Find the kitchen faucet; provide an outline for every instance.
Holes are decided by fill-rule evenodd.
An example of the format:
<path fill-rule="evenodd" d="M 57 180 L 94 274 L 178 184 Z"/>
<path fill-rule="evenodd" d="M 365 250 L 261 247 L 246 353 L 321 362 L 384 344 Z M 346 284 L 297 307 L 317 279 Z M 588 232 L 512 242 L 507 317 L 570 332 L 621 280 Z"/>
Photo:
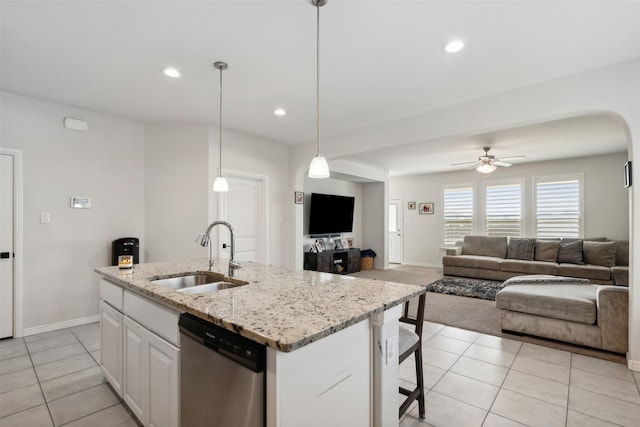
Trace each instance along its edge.
<path fill-rule="evenodd" d="M 235 277 L 235 273 L 237 269 L 241 268 L 240 264 L 234 260 L 235 252 L 235 247 L 234 232 L 231 224 L 226 221 L 213 221 L 208 227 L 199 244 L 204 247 L 209 246 L 209 270 L 211 271 L 215 263 L 213 256 L 212 249 L 212 245 L 210 245 L 210 233 L 214 227 L 218 225 L 222 225 L 226 226 L 229 230 L 230 234 L 230 257 L 228 269 L 228 277 Z"/>

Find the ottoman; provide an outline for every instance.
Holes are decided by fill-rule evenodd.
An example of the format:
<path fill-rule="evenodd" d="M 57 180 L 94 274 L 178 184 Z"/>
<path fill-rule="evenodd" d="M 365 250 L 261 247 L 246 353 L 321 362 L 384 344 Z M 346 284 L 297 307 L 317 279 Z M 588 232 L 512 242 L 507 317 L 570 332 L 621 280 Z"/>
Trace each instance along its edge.
<path fill-rule="evenodd" d="M 628 344 L 628 288 L 587 284 L 583 281 L 566 281 L 559 283 L 552 279 L 547 283 L 542 276 L 529 277 L 520 275 L 515 282 L 506 281 L 504 288 L 496 294 L 496 306 L 500 311 L 501 328 L 505 332 L 514 332 L 542 337 L 620 353 L 626 353 Z"/>

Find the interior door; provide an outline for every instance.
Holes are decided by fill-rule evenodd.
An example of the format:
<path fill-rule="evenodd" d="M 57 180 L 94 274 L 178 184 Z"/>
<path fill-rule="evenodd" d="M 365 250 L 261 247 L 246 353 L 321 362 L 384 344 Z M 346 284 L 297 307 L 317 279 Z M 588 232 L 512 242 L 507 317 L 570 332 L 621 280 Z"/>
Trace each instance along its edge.
<path fill-rule="evenodd" d="M 5 338 L 13 336 L 13 327 L 14 285 L 14 166 L 14 156 L 3 154 L 0 157 L 0 338 Z"/>
<path fill-rule="evenodd" d="M 389 263 L 402 263 L 402 228 L 401 226 L 402 222 L 401 199 L 390 199 L 389 204 L 389 226 L 388 230 L 389 238 Z"/>
<path fill-rule="evenodd" d="M 229 184 L 229 192 L 225 193 L 221 199 L 221 208 L 220 217 L 230 223 L 234 229 L 235 245 L 235 260 L 265 263 L 265 221 L 264 184 L 263 179 L 231 176 L 227 173 L 226 177 Z M 229 243 L 230 239 L 228 230 L 224 227 L 217 227 L 219 231 L 219 256 L 229 259 L 230 253 Z"/>

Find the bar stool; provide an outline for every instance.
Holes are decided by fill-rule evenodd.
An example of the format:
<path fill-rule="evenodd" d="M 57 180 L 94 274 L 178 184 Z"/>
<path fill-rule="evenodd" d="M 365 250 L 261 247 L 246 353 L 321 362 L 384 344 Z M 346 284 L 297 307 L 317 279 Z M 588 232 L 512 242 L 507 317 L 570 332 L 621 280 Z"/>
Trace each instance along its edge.
<path fill-rule="evenodd" d="M 399 386 L 399 392 L 407 397 L 402 403 L 399 409 L 399 417 L 401 417 L 415 399 L 418 401 L 419 411 L 419 417 L 424 420 L 425 416 L 424 382 L 423 377 L 422 350 L 422 333 L 424 317 L 425 301 L 425 294 L 421 294 L 418 299 L 418 306 L 414 316 L 414 312 L 410 313 L 410 305 L 411 301 L 407 301 L 404 306 L 404 310 L 400 322 L 416 326 L 411 328 L 401 325 L 399 329 L 399 364 L 413 353 L 415 355 L 416 377 L 416 386 L 413 390 L 409 390 L 403 387 Z"/>

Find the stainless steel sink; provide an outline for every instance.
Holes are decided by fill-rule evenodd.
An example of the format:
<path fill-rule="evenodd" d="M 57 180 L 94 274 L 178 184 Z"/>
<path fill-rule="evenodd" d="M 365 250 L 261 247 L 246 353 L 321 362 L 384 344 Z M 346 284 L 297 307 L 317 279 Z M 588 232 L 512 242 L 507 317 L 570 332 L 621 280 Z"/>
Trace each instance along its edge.
<path fill-rule="evenodd" d="M 156 279 L 150 282 L 160 286 L 171 289 L 187 294 L 195 294 L 213 292 L 224 289 L 228 289 L 244 285 L 245 283 L 235 283 L 224 281 L 224 276 L 214 273 L 193 273 L 182 276 Z"/>
<path fill-rule="evenodd" d="M 221 281 L 220 282 L 216 282 L 202 285 L 178 289 L 177 292 L 188 294 L 195 294 L 213 292 L 224 289 L 228 289 L 238 287 L 243 285 L 240 284 Z"/>
<path fill-rule="evenodd" d="M 197 273 L 176 277 L 165 278 L 154 280 L 152 280 L 152 283 L 171 289 L 179 290 L 180 289 L 201 286 L 215 282 L 219 282 L 224 278 L 220 275 L 201 273 Z"/>

